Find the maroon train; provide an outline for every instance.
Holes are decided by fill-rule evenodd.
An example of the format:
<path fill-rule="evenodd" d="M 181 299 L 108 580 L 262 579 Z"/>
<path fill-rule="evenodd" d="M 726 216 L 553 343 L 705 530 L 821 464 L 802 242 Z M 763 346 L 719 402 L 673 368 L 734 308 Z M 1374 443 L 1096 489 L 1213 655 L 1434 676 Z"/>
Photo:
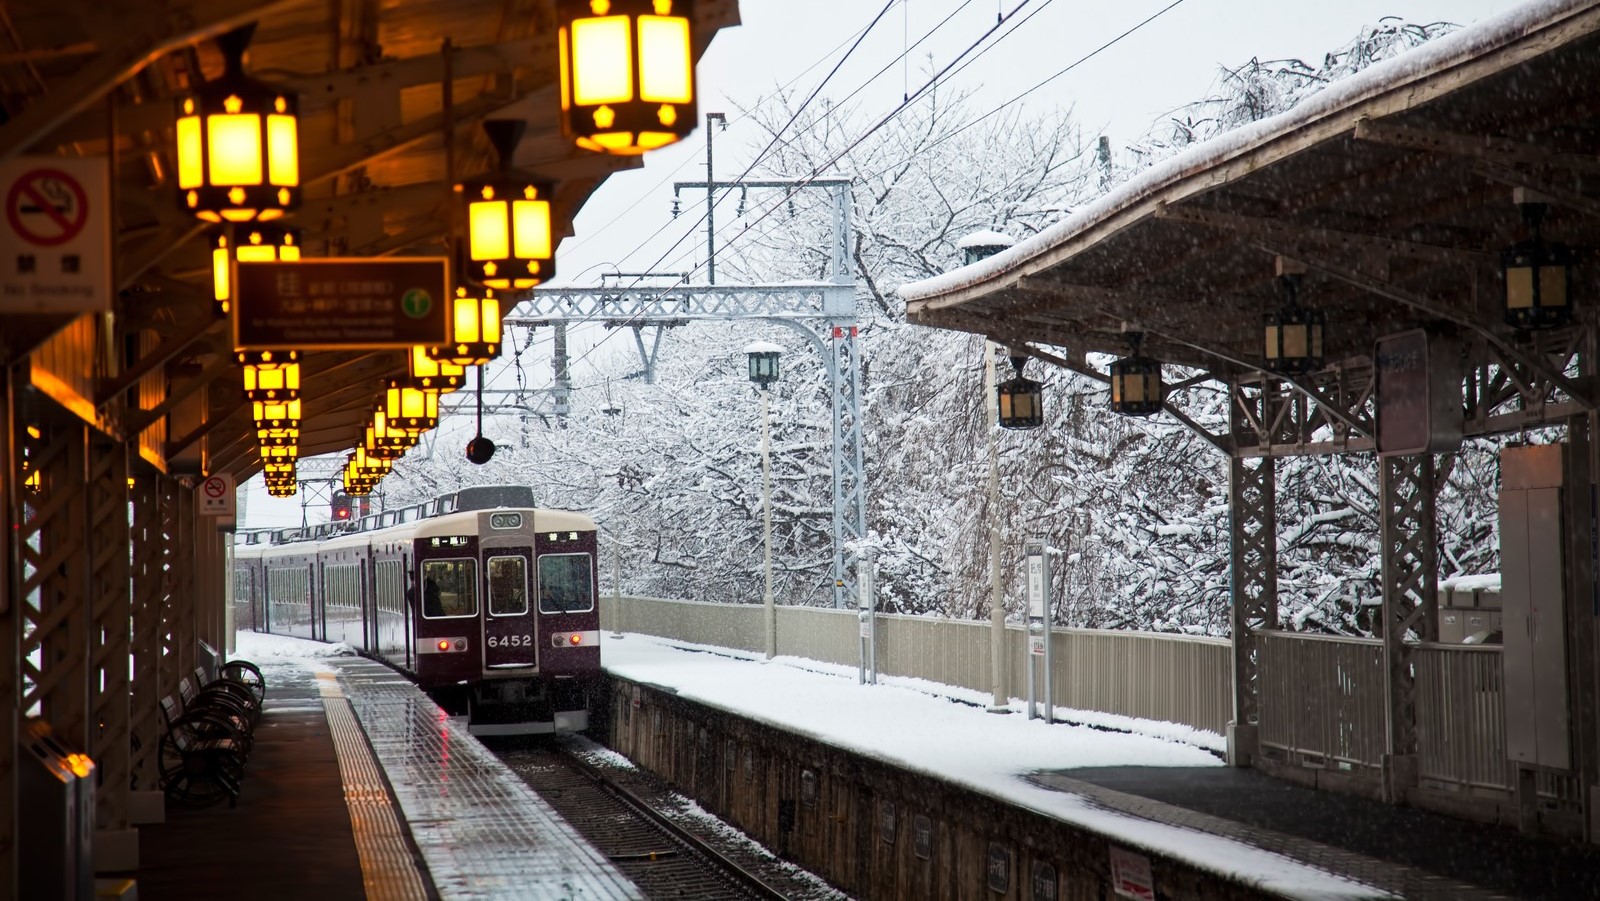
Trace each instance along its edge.
<path fill-rule="evenodd" d="M 597 543 L 594 521 L 578 513 L 534 508 L 528 487 L 469 488 L 420 506 L 307 529 L 247 535 L 235 547 L 234 609 L 237 628 L 347 644 L 406 672 L 450 709 L 466 709 L 473 734 L 508 735 L 577 731 L 587 728 L 589 684 L 600 672 Z"/>

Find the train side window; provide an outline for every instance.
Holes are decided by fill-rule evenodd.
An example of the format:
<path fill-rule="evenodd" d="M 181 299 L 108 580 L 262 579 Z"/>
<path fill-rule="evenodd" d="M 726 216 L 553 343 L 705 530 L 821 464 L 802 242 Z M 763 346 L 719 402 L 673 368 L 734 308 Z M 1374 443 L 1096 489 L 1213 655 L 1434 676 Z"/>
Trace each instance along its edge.
<path fill-rule="evenodd" d="M 423 615 L 428 618 L 445 618 L 478 615 L 475 561 L 469 558 L 429 560 L 423 562 Z"/>
<path fill-rule="evenodd" d="M 540 595 L 540 613 L 561 613 L 586 612 L 593 609 L 592 558 L 586 554 L 552 554 L 540 556 L 538 562 L 538 579 Z"/>
<path fill-rule="evenodd" d="M 522 615 L 528 612 L 526 567 L 524 558 L 520 556 L 497 556 L 489 558 L 487 563 L 489 598 L 489 610 L 491 615 L 500 616 Z"/>

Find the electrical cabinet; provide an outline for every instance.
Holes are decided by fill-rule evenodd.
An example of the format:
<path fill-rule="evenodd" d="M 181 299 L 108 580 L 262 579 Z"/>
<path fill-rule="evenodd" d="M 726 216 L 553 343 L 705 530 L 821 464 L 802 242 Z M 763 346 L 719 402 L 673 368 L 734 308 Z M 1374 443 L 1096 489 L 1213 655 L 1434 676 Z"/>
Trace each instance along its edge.
<path fill-rule="evenodd" d="M 1506 743 L 1509 759 L 1528 765 L 1566 770 L 1571 767 L 1568 691 L 1563 503 L 1564 444 L 1504 448 L 1501 457 L 1500 530 L 1502 583 L 1501 590 Z"/>

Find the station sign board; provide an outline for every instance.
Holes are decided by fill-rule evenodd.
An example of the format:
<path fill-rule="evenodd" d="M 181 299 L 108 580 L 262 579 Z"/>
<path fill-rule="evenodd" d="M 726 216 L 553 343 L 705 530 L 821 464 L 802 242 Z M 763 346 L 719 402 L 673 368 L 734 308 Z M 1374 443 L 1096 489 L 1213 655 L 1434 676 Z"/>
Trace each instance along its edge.
<path fill-rule="evenodd" d="M 109 166 L 105 157 L 68 158 L 53 156 L 26 156 L 0 162 L 0 313 L 79 313 L 110 310 L 112 305 Z"/>
<path fill-rule="evenodd" d="M 444 257 L 432 258 L 342 258 L 289 261 L 242 261 L 235 264 L 237 292 L 233 324 L 235 347 L 242 350 L 335 350 L 402 349 L 417 345 L 440 345 L 448 342 L 448 266 Z"/>
<path fill-rule="evenodd" d="M 1462 377 L 1459 345 L 1454 341 L 1419 328 L 1378 338 L 1373 352 L 1377 423 L 1377 444 L 1380 455 L 1399 455 L 1455 452 L 1461 445 L 1464 422 L 1461 392 Z"/>

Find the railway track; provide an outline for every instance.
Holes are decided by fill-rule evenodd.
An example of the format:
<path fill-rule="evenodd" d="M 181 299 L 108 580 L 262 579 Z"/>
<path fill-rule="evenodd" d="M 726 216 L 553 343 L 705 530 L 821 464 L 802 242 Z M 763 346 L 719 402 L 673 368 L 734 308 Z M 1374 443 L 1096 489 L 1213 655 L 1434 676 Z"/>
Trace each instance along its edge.
<path fill-rule="evenodd" d="M 700 811 L 695 805 L 600 746 L 580 737 L 565 736 L 494 749 L 507 765 L 638 886 L 647 899 L 800 899 L 804 901 L 835 901 L 846 898 L 817 877 L 777 859 L 750 839 Z"/>

